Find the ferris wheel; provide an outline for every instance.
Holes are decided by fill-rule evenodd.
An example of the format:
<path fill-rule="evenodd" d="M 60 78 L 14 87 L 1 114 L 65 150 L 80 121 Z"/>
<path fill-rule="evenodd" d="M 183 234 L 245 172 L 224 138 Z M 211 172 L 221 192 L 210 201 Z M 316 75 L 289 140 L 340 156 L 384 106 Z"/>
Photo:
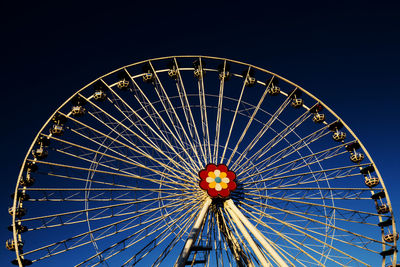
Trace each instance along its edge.
<path fill-rule="evenodd" d="M 364 146 L 345 122 L 320 100 L 299 86 L 276 74 L 252 65 L 228 59 L 203 56 L 173 56 L 141 61 L 110 72 L 77 91 L 54 112 L 38 133 L 28 151 L 21 167 L 10 209 L 12 238 L 6 241 L 6 247 L 17 255 L 12 264 L 24 266 L 187 266 L 397 266 L 397 232 L 391 204 L 382 177 Z"/>

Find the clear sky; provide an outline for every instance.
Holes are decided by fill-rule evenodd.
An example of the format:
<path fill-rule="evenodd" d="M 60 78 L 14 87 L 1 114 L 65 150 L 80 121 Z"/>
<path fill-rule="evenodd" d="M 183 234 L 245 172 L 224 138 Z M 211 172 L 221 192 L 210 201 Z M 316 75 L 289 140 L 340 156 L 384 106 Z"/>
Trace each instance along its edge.
<path fill-rule="evenodd" d="M 400 118 L 400 64 L 400 5 L 398 1 L 350 1 L 318 1 L 325 4 L 302 1 L 257 2 L 247 1 L 200 1 L 180 3 L 172 1 L 152 2 L 148 1 L 112 2 L 104 4 L 100 1 L 89 3 L 82 1 L 76 2 L 46 1 L 22 3 L 18 2 L 1 4 L 0 28 L 2 105 L 1 158 L 3 172 L 1 176 L 0 201 L 3 207 L 0 211 L 1 224 L 0 241 L 4 241 L 12 235 L 5 228 L 12 222 L 6 208 L 12 204 L 9 196 L 14 189 L 18 171 L 25 154 L 37 132 L 53 111 L 78 89 L 100 76 L 119 67 L 144 59 L 170 55 L 193 54 L 217 56 L 240 60 L 272 71 L 298 84 L 318 97 L 334 110 L 350 127 L 365 145 L 379 169 L 387 187 L 398 222 L 400 214 L 399 142 Z M 0 249 L 0 266 L 7 266 L 14 255 L 4 249 Z"/>

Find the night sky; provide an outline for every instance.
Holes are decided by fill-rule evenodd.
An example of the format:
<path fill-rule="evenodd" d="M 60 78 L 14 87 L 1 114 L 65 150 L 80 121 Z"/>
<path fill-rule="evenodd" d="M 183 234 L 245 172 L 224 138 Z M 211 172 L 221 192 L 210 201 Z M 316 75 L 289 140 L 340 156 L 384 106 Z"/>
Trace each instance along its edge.
<path fill-rule="evenodd" d="M 398 1 L 350 1 L 321 1 L 325 4 L 303 1 L 283 1 L 279 3 L 240 1 L 201 1 L 180 3 L 173 1 L 141 1 L 100 3 L 48 1 L 32 2 L 9 1 L 0 5 L 1 53 L 1 81 L 2 103 L 1 160 L 3 172 L 1 176 L 0 201 L 2 203 L 0 241 L 5 242 L 12 234 L 5 228 L 12 222 L 6 208 L 12 204 L 9 195 L 13 192 L 21 163 L 36 133 L 56 108 L 77 90 L 98 77 L 115 69 L 137 61 L 162 56 L 191 54 L 224 57 L 249 63 L 274 72 L 298 84 L 319 98 L 337 113 L 352 129 L 368 150 L 380 171 L 386 185 L 398 222 L 400 214 L 399 135 L 400 119 L 400 5 Z M 8 266 L 15 255 L 5 249 L 0 249 L 0 266 Z"/>

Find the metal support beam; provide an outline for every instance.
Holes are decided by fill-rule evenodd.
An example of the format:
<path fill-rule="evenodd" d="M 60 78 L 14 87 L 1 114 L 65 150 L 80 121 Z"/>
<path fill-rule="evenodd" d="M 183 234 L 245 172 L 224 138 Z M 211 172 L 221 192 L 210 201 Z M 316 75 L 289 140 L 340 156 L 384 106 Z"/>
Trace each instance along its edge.
<path fill-rule="evenodd" d="M 215 213 L 217 217 L 218 225 L 218 226 L 224 237 L 236 261 L 237 266 L 239 267 L 243 267 L 245 266 L 250 267 L 254 267 L 254 265 L 247 256 L 242 249 L 234 234 L 233 234 L 231 230 L 226 223 L 224 218 L 222 214 L 222 209 L 217 209 L 219 210 Z"/>
<path fill-rule="evenodd" d="M 211 198 L 207 198 L 201 210 L 200 211 L 198 216 L 194 224 L 183 248 L 181 253 L 174 266 L 177 267 L 182 267 L 186 265 L 186 262 L 190 254 L 191 247 L 192 247 L 195 241 L 196 241 L 203 223 L 204 223 L 204 219 L 212 202 Z"/>
<path fill-rule="evenodd" d="M 217 217 L 218 227 L 222 233 L 228 246 L 232 253 L 235 259 L 237 267 L 243 267 L 245 266 L 250 267 L 254 267 L 254 265 L 247 256 L 244 252 L 240 245 L 235 236 L 229 228 L 225 221 L 225 219 L 223 215 L 222 214 L 222 208 L 218 208 L 217 212 L 214 213 Z"/>
<path fill-rule="evenodd" d="M 238 218 L 249 230 L 253 235 L 261 244 L 280 267 L 289 267 L 286 263 L 267 241 L 265 237 L 262 234 L 242 213 L 237 207 L 231 199 L 225 201 L 224 205 L 233 218 L 235 218 L 231 215 L 233 214 L 238 217 Z M 265 266 L 269 266 L 271 265 L 267 265 Z"/>
<path fill-rule="evenodd" d="M 231 207 L 225 203 L 228 201 L 225 201 L 224 206 L 225 208 L 232 218 L 234 222 L 242 233 L 244 237 L 259 260 L 262 266 L 267 267 L 271 267 L 271 265 L 264 256 L 263 254 L 246 229 L 241 221 L 234 211 L 230 208 Z"/>

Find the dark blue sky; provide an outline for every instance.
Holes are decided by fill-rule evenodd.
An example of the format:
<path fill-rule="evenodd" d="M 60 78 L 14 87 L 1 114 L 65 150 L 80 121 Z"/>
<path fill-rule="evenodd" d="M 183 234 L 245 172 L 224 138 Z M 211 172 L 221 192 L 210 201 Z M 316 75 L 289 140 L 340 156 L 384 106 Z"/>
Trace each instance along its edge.
<path fill-rule="evenodd" d="M 53 111 L 78 89 L 100 76 L 116 68 L 144 59 L 169 55 L 192 54 L 207 55 L 231 58 L 263 67 L 298 84 L 318 97 L 334 110 L 352 129 L 365 145 L 380 170 L 389 192 L 397 219 L 400 215 L 399 174 L 400 86 L 400 4 L 396 1 L 385 1 L 383 5 L 375 1 L 320 1 L 325 4 L 300 1 L 284 1 L 277 3 L 243 1 L 239 2 L 231 1 L 210 2 L 202 1 L 180 3 L 172 1 L 153 2 L 147 1 L 114 2 L 106 4 L 92 2 L 63 3 L 59 1 L 15 2 L 0 5 L 1 52 L 2 122 L 2 147 L 1 160 L 3 169 L 0 201 L 3 207 L 0 212 L 2 228 L 0 242 L 12 235 L 6 229 L 11 220 L 6 207 L 12 204 L 9 195 L 13 192 L 19 167 L 29 146 L 37 132 Z M 4 249 L 0 249 L 0 265 L 6 266 L 14 256 Z"/>

